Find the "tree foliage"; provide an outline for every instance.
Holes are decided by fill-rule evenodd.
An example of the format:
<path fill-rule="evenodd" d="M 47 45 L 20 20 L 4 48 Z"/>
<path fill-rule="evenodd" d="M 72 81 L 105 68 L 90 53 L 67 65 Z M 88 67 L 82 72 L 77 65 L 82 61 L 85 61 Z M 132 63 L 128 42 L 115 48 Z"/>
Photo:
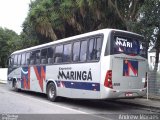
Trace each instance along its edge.
<path fill-rule="evenodd" d="M 19 36 L 13 31 L 8 29 L 4 29 L 0 27 L 0 65 L 1 67 L 5 67 L 7 64 L 7 62 L 6 62 L 9 55 L 9 54 L 15 50 L 19 49 L 19 45 L 20 41 Z"/>
<path fill-rule="evenodd" d="M 71 36 L 78 34 L 104 28 L 109 28 L 126 29 L 128 28 L 126 23 L 128 19 L 123 19 L 121 18 L 127 15 L 129 16 L 134 13 L 133 17 L 135 15 L 139 6 L 137 8 L 136 6 L 139 2 L 134 3 L 133 0 L 131 0 L 128 2 L 124 1 L 120 2 L 116 0 L 84 0 L 37 0 L 33 2 L 32 2 L 30 6 L 30 9 L 27 20 L 28 22 L 32 27 L 35 32 L 39 35 L 38 38 L 45 38 L 52 41 L 58 39 Z M 130 5 L 131 7 L 125 8 L 126 11 L 130 11 L 131 8 L 133 9 L 131 3 L 132 4 L 134 5 L 134 12 L 123 13 L 123 6 L 124 4 L 129 6 Z M 120 10 L 123 14 L 119 14 Z"/>
<path fill-rule="evenodd" d="M 124 0 L 108 0 L 109 5 L 113 7 L 116 12 L 118 16 L 125 25 L 126 29 L 126 30 L 130 31 L 134 31 L 132 29 L 132 27 L 133 29 L 132 24 L 137 21 L 137 19 L 139 16 L 139 10 L 143 4 L 144 2 L 144 0 L 126 0 L 128 1 Z"/>
<path fill-rule="evenodd" d="M 137 20 L 138 14 L 138 12 L 144 1 L 145 0 L 127 0 L 129 1 L 123 0 L 36 0 L 31 2 L 30 7 L 29 13 L 27 18 L 26 21 L 31 28 L 34 32 L 38 39 L 40 44 L 43 43 L 42 40 L 46 39 L 46 42 L 51 41 L 57 40 L 58 39 L 75 35 L 87 32 L 104 28 L 114 28 L 128 30 L 132 31 L 132 28 L 131 23 L 133 23 Z"/>
<path fill-rule="evenodd" d="M 157 70 L 159 60 L 160 42 L 160 1 L 158 0 L 145 0 L 144 4 L 143 5 L 139 11 L 139 19 L 135 22 L 134 26 L 132 26 L 135 32 L 137 32 L 145 36 L 145 38 L 149 44 L 149 46 L 153 46 L 156 49 L 155 70 Z"/>

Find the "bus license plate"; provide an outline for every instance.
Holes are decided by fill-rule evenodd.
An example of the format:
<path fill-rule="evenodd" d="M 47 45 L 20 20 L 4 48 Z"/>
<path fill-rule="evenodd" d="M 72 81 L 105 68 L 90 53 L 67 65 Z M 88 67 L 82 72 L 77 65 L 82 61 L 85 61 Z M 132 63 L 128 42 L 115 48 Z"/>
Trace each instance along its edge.
<path fill-rule="evenodd" d="M 125 93 L 125 95 L 126 97 L 133 96 L 133 93 Z"/>

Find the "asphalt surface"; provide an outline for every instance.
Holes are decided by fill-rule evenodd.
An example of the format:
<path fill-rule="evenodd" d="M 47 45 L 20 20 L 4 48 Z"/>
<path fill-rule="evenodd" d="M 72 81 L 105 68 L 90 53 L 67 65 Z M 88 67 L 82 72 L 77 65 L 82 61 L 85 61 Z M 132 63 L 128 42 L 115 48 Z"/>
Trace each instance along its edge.
<path fill-rule="evenodd" d="M 5 84 L 0 84 L 0 120 L 6 118 L 14 118 L 20 120 L 30 120 L 34 119 L 41 120 L 51 120 L 49 119 L 58 120 L 73 120 L 71 119 L 78 120 L 116 120 L 129 118 L 136 119 L 140 119 L 144 118 L 146 120 L 152 118 L 150 117 L 154 118 L 154 120 L 158 119 L 159 120 L 160 119 L 159 112 L 146 108 L 142 106 L 137 106 L 132 104 L 128 104 L 123 101 L 118 101 L 108 100 L 104 101 L 86 100 L 77 100 L 62 98 L 60 102 L 52 102 L 48 101 L 46 96 L 47 95 L 33 92 L 28 92 L 24 91 L 18 92 L 13 91 L 7 88 Z"/>

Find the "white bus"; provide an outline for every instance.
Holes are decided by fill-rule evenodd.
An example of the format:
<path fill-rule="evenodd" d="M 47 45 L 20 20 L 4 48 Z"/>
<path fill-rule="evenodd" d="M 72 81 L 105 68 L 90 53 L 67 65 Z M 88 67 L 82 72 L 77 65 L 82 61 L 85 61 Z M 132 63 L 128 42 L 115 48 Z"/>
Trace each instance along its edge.
<path fill-rule="evenodd" d="M 56 101 L 58 97 L 64 97 L 82 99 L 98 99 L 121 98 L 132 98 L 144 96 L 146 94 L 147 76 L 148 65 L 147 64 L 147 55 L 146 44 L 142 36 L 134 33 L 120 30 L 112 29 L 103 29 L 84 34 L 71 37 L 41 45 L 17 51 L 11 54 L 9 60 L 8 84 L 11 88 L 39 92 L 47 94 L 49 100 Z"/>

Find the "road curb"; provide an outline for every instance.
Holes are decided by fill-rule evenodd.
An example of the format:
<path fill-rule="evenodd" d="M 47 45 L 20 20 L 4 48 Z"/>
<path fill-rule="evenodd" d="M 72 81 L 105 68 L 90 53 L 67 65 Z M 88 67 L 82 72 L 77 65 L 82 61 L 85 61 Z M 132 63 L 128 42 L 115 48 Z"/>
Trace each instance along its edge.
<path fill-rule="evenodd" d="M 129 102 L 125 101 L 115 101 L 121 104 L 128 105 L 140 108 L 145 108 L 149 110 L 159 112 L 160 114 L 160 107 L 153 106 L 149 105 L 147 105 L 136 103 Z M 134 101 L 134 100 L 133 99 L 133 101 Z"/>

